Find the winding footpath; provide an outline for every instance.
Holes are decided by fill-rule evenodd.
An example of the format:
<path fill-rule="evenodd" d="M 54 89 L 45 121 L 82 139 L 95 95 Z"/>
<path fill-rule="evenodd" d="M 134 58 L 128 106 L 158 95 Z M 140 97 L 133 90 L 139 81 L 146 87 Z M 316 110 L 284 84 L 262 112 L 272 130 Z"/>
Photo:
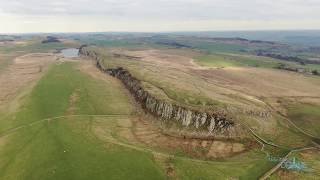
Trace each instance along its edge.
<path fill-rule="evenodd" d="M 161 156 L 169 158 L 174 157 L 178 159 L 185 160 L 193 162 L 211 164 L 216 164 L 217 162 L 212 161 L 208 160 L 204 160 L 198 159 L 179 156 L 177 156 L 170 154 L 165 153 L 156 151 L 150 148 L 138 146 L 131 144 L 121 142 L 114 138 L 107 138 L 106 142 L 121 146 L 139 151 L 150 153 Z M 132 115 L 122 114 L 118 114 L 98 115 L 87 115 L 81 114 L 83 115 L 66 115 L 47 118 L 35 121 L 31 123 L 22 125 L 5 131 L 1 133 L 0 134 L 0 138 L 2 138 L 10 135 L 24 128 L 27 128 L 40 123 L 47 122 L 60 119 L 74 117 L 128 117 Z M 218 163 L 231 164 L 241 164 L 244 162 L 220 162 Z"/>

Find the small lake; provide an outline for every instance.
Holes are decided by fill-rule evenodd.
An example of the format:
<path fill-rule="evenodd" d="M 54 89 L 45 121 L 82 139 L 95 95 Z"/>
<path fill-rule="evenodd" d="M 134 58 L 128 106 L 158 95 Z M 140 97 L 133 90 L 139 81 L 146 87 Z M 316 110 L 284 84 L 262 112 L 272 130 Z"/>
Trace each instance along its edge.
<path fill-rule="evenodd" d="M 74 48 L 70 48 L 66 49 L 62 49 L 60 53 L 62 54 L 62 56 L 69 58 L 78 57 L 79 55 L 78 56 L 79 50 L 80 49 Z"/>

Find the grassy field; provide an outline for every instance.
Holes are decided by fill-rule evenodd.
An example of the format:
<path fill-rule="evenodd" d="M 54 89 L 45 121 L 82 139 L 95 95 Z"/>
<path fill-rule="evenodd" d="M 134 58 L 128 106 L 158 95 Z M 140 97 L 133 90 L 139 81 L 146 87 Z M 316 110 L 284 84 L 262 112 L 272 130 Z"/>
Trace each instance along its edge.
<path fill-rule="evenodd" d="M 117 127 L 114 123 L 135 117 L 133 107 L 123 89 L 112 81 L 103 81 L 94 79 L 78 70 L 76 63 L 63 63 L 59 65 L 54 65 L 33 89 L 30 95 L 24 98 L 21 108 L 16 113 L 4 115 L 0 120 L 1 133 L 0 140 L 0 179 L 86 179 L 90 178 L 95 179 L 141 179 L 167 179 L 165 169 L 159 162 L 155 160 L 152 151 L 137 145 L 138 149 L 121 145 L 122 139 L 116 131 L 111 133 L 115 138 L 116 142 L 107 140 L 112 137 L 101 138 L 96 132 L 95 127 L 106 127 L 106 132 L 108 127 Z M 182 155 L 165 161 L 172 165 L 175 170 L 173 179 L 218 179 L 230 177 L 240 177 L 244 179 L 257 177 L 272 166 L 265 158 L 265 154 L 257 150 L 253 150 L 244 154 L 228 159 L 222 159 L 214 162 L 206 161 L 194 161 Z M 107 115 L 102 117 L 90 116 L 86 115 Z M 233 173 L 228 169 L 233 166 Z M 76 114 L 81 116 L 71 116 Z M 65 116 L 58 118 L 53 117 Z"/>
<path fill-rule="evenodd" d="M 197 61 L 200 65 L 212 67 L 231 67 L 240 66 L 245 67 L 247 66 L 252 67 L 273 68 L 274 68 L 278 66 L 280 62 L 276 60 L 271 58 L 258 56 L 250 55 L 230 54 L 210 54 L 208 55 L 201 56 L 195 59 L 197 60 Z M 290 63 L 293 64 L 295 63 Z"/>
<path fill-rule="evenodd" d="M 311 70 L 315 70 L 320 71 L 320 65 L 318 64 L 307 64 L 305 67 Z"/>
<path fill-rule="evenodd" d="M 286 148 L 277 151 L 273 149 L 261 150 L 258 143 L 253 145 L 244 152 L 231 157 L 211 159 L 206 157 L 196 158 L 178 149 L 170 149 L 160 146 L 153 146 L 139 141 L 138 137 L 131 137 L 129 132 L 133 132 L 136 127 L 136 119 L 146 118 L 138 110 L 128 93 L 120 82 L 110 77 L 102 75 L 107 79 L 96 78 L 89 73 L 85 73 L 81 62 L 58 62 L 52 64 L 49 70 L 27 95 L 22 96 L 14 112 L 10 111 L 0 112 L 0 179 L 111 179 L 256 179 L 276 164 L 267 160 L 266 152 L 272 152 L 276 156 L 282 156 L 288 149 L 309 144 L 311 139 L 302 135 L 288 125 L 285 120 L 275 115 L 270 119 L 254 117 L 250 117 L 246 114 L 237 113 L 240 121 L 249 125 L 262 137 L 268 141 L 279 143 Z M 202 43 L 203 49 L 208 48 L 216 53 L 199 57 L 196 61 L 203 66 L 220 67 L 263 67 L 261 68 L 235 68 L 230 70 L 220 69 L 209 71 L 205 68 L 190 63 L 190 59 L 145 51 L 139 54 L 150 59 L 138 60 L 122 58 L 114 58 L 106 52 L 104 61 L 108 67 L 124 66 L 147 87 L 154 93 L 176 102 L 198 108 L 210 108 L 235 109 L 241 107 L 258 110 L 267 108 L 258 101 L 263 100 L 264 91 L 274 92 L 281 86 L 286 91 L 292 87 L 275 79 L 275 75 L 268 79 L 277 70 L 269 70 L 279 64 L 274 59 L 234 53 L 242 48 L 226 45 L 208 47 Z M 37 41 L 33 41 L 28 44 L 22 45 L 14 45 L 0 48 L 0 54 L 10 54 L 1 58 L 0 69 L 5 69 L 13 58 L 17 55 L 34 52 L 45 52 L 64 47 L 75 46 L 75 44 L 55 43 L 42 45 Z M 319 129 L 317 122 L 319 115 L 318 106 L 301 104 L 288 107 L 288 116 L 299 126 L 319 136 Z M 101 46 L 109 47 L 144 47 L 134 43 L 101 41 Z M 317 89 L 308 89 L 303 84 L 290 93 L 297 95 L 308 93 L 317 95 Z M 317 79 L 294 76 L 300 82 L 309 83 L 314 82 L 312 87 L 316 87 Z M 266 87 L 272 90 L 259 89 L 259 82 Z M 253 95 L 248 92 L 259 92 L 261 95 Z M 312 165 L 316 164 L 320 161 L 316 159 Z M 288 77 L 280 72 L 281 77 Z M 241 89 L 244 84 L 247 89 Z M 105 48 L 101 51 L 107 52 Z"/>
<path fill-rule="evenodd" d="M 211 53 L 218 53 L 216 52 L 223 53 L 241 53 L 242 50 L 247 49 L 247 47 L 246 45 L 236 44 L 225 43 L 221 42 L 217 42 L 202 40 L 195 38 L 180 38 L 176 37 L 172 36 L 174 37 L 168 37 L 156 38 L 155 37 L 154 42 L 174 42 L 191 47 L 191 48 L 200 50 L 204 52 Z"/>
<path fill-rule="evenodd" d="M 181 159 L 173 159 L 172 162 L 175 165 L 178 177 L 181 177 L 181 179 L 228 179 L 236 178 L 243 179 L 256 179 L 264 172 L 271 168 L 274 164 L 266 160 L 266 155 L 258 151 L 251 151 L 240 156 L 234 157 L 229 160 L 225 161 L 202 163 L 192 162 Z"/>
<path fill-rule="evenodd" d="M 314 64 L 312 64 L 302 65 L 298 63 L 285 61 L 281 61 L 271 58 L 259 56 L 251 55 L 240 54 L 220 53 L 217 53 L 213 54 L 209 54 L 201 56 L 195 58 L 197 63 L 201 65 L 201 66 L 212 67 L 224 68 L 225 67 L 250 67 L 271 68 L 276 68 L 278 67 L 280 63 L 285 65 L 289 67 L 298 68 L 302 68 L 307 70 L 311 72 L 311 71 L 316 70 L 320 71 L 320 65 Z"/>
<path fill-rule="evenodd" d="M 133 179 L 163 179 L 164 177 L 157 165 L 152 161 L 151 154 L 123 148 L 116 145 L 104 143 L 93 136 L 90 127 L 94 119 L 86 117 L 69 117 L 54 120 L 44 121 L 26 127 L 18 130 L 8 136 L 1 137 L 1 142 L 6 142 L 4 147 L 0 151 L 0 179 L 88 179 L 89 177 L 95 179 L 105 179 L 107 176 L 110 179 L 128 178 Z M 82 74 L 74 69 L 74 64 L 68 63 L 54 66 L 50 71 L 38 84 L 34 89 L 29 97 L 27 97 L 23 106 L 16 114 L 12 114 L 9 118 L 1 119 L 1 131 L 4 135 L 7 129 L 18 127 L 47 118 L 66 115 L 70 106 L 70 96 L 76 91 L 79 95 L 79 100 L 72 105 L 76 109 L 74 113 L 89 114 L 114 114 L 130 116 L 131 111 L 128 105 L 128 98 L 120 91 L 113 91 L 113 84 L 106 84 L 98 82 Z M 6 123 L 10 120 L 10 124 Z"/>
<path fill-rule="evenodd" d="M 320 137 L 320 106 L 318 105 L 304 104 L 296 104 L 292 105 L 288 105 L 288 115 L 291 120 L 297 125 L 301 128 L 308 132 L 309 132 L 315 136 Z"/>

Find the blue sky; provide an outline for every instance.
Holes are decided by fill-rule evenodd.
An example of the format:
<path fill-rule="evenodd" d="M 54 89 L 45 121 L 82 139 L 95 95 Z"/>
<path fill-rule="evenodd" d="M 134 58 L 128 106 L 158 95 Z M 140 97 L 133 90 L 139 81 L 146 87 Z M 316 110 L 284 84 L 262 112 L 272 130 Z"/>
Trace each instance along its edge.
<path fill-rule="evenodd" d="M 52 0 L 48 2 L 41 0 L 0 0 L 0 32 L 77 32 L 100 31 L 174 31 L 243 30 L 288 29 L 320 29 L 320 0 Z"/>

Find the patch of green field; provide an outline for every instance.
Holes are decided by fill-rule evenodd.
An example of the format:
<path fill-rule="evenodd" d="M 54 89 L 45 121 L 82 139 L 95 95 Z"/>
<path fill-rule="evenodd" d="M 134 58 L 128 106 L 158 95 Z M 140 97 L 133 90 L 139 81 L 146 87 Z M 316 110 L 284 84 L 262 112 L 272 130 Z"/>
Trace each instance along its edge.
<path fill-rule="evenodd" d="M 172 36 L 170 37 L 162 37 L 154 38 L 153 42 L 172 42 L 180 44 L 191 47 L 194 49 L 196 49 L 209 53 L 218 53 L 216 52 L 225 53 L 241 53 L 242 50 L 247 49 L 247 46 L 238 44 L 233 44 L 220 42 L 216 42 L 204 40 L 202 40 L 195 38 L 179 38 Z"/>
<path fill-rule="evenodd" d="M 96 45 L 102 47 L 110 48 L 119 47 L 132 49 L 131 48 L 137 49 L 135 48 L 145 48 L 149 47 L 144 42 L 136 40 L 124 39 L 109 39 L 105 37 L 101 37 L 99 38 L 85 38 L 81 39 L 81 43 L 82 42 L 85 44 L 89 44 Z"/>
<path fill-rule="evenodd" d="M 306 69 L 310 71 L 316 70 L 320 71 L 320 65 L 314 64 L 301 65 L 301 64 L 293 62 L 288 62 L 275 59 L 267 57 L 239 54 L 221 53 L 217 53 L 215 54 L 211 54 L 202 56 L 195 58 L 199 64 L 203 66 L 214 67 L 222 68 L 225 67 L 235 67 L 239 66 L 246 67 L 251 67 L 272 68 L 276 68 L 278 67 L 280 63 L 285 65 L 289 67 L 302 68 Z"/>
<path fill-rule="evenodd" d="M 210 162 L 206 163 L 192 162 L 177 158 L 172 161 L 175 166 L 177 175 L 181 179 L 233 179 L 231 178 L 239 179 L 256 179 L 273 166 L 276 163 L 269 162 L 267 159 L 265 154 L 259 151 L 251 151 L 239 156 L 237 156 L 226 161 L 222 161 Z"/>
<path fill-rule="evenodd" d="M 296 104 L 292 105 L 288 105 L 288 116 L 297 126 L 310 133 L 318 137 L 320 136 L 320 106 L 316 105 L 306 104 Z"/>
<path fill-rule="evenodd" d="M 279 63 L 284 64 L 288 67 L 295 68 L 300 68 L 304 69 L 308 72 L 313 72 L 311 71 L 318 70 L 316 71 L 320 72 L 320 65 L 318 64 L 311 64 L 301 65 L 300 63 L 290 62 L 279 61 Z"/>
<path fill-rule="evenodd" d="M 196 41 L 192 41 L 190 42 L 186 42 L 186 44 L 196 48 L 197 49 L 203 50 L 207 52 L 214 53 L 218 52 L 233 53 L 237 52 L 237 53 L 241 52 L 241 50 L 246 48 L 245 46 L 234 44 L 230 44 L 214 42 Z"/>
<path fill-rule="evenodd" d="M 91 129 L 92 119 L 84 118 L 64 118 L 57 120 L 44 122 L 22 130 L 8 139 L 5 149 L 1 150 L 0 177 L 2 179 L 68 179 L 123 179 L 164 179 L 164 176 L 157 165 L 153 162 L 151 154 L 134 150 L 103 142 L 93 136 Z"/>
<path fill-rule="evenodd" d="M 316 71 L 320 72 L 320 64 L 308 64 L 304 66 L 301 67 L 304 67 L 312 71 L 313 70 L 318 70 Z"/>
<path fill-rule="evenodd" d="M 280 62 L 271 58 L 262 57 L 250 55 L 232 54 L 212 54 L 203 56 L 197 58 L 197 60 L 200 65 L 212 67 L 223 67 L 242 66 L 259 67 L 268 68 L 272 68 L 276 67 L 279 63 Z"/>
<path fill-rule="evenodd" d="M 118 39 L 118 41 L 112 40 L 93 40 L 92 43 L 99 45 L 97 46 L 110 47 L 120 47 L 118 46 L 124 47 L 140 45 L 137 43 L 135 43 L 123 40 L 119 41 Z"/>
<path fill-rule="evenodd" d="M 99 83 L 93 80 L 79 72 L 73 69 L 74 64 L 68 63 L 65 64 L 57 65 L 49 71 L 47 75 L 42 78 L 40 82 L 36 86 L 28 99 L 27 103 L 22 107 L 21 111 L 14 116 L 12 116 L 11 125 L 5 126 L 0 123 L 0 129 L 2 130 L 6 128 L 14 127 L 22 124 L 29 123 L 36 120 L 52 117 L 64 115 L 69 105 L 69 98 L 75 91 L 80 100 L 76 102 L 76 113 L 87 114 L 128 114 L 131 112 L 130 105 L 124 101 L 126 98 L 123 94 L 114 92 L 104 83 Z M 108 99 L 109 103 L 106 103 L 104 98 Z M 110 101 L 109 97 L 114 97 Z"/>
<path fill-rule="evenodd" d="M 26 126 L 11 133 L 7 136 L 0 137 L 1 146 L 0 153 L 0 179 L 84 179 L 164 179 L 164 175 L 159 167 L 153 162 L 152 155 L 148 153 L 130 149 L 97 139 L 93 132 L 92 125 L 94 119 L 90 117 L 70 117 L 66 118 L 54 119 Z M 75 106 L 75 114 L 105 114 L 130 116 L 132 109 L 129 103 L 128 97 L 115 85 L 111 83 L 102 83 L 83 74 L 75 69 L 75 64 L 69 63 L 62 63 L 64 64 L 54 66 L 40 81 L 33 90 L 29 97 L 25 101 L 22 108 L 17 113 L 5 118 L 0 118 L 0 122 L 1 132 L 5 134 L 7 129 L 24 125 L 46 118 L 66 115 L 70 106 Z M 80 98 L 72 103 L 69 98 L 76 92 Z M 10 124 L 5 122 L 10 120 Z M 106 117 L 105 121 L 110 120 Z"/>
<path fill-rule="evenodd" d="M 289 126 L 287 120 L 286 120 L 281 117 L 276 115 L 271 119 L 266 122 L 262 122 L 262 123 L 258 120 L 254 118 L 248 118 L 247 116 L 243 116 L 239 115 L 239 122 L 246 124 L 254 130 L 260 137 L 266 141 L 273 143 L 279 146 L 284 150 L 287 150 L 299 147 L 302 147 L 307 145 L 310 144 L 312 139 L 310 137 L 303 135 L 297 130 L 293 126 Z"/>

